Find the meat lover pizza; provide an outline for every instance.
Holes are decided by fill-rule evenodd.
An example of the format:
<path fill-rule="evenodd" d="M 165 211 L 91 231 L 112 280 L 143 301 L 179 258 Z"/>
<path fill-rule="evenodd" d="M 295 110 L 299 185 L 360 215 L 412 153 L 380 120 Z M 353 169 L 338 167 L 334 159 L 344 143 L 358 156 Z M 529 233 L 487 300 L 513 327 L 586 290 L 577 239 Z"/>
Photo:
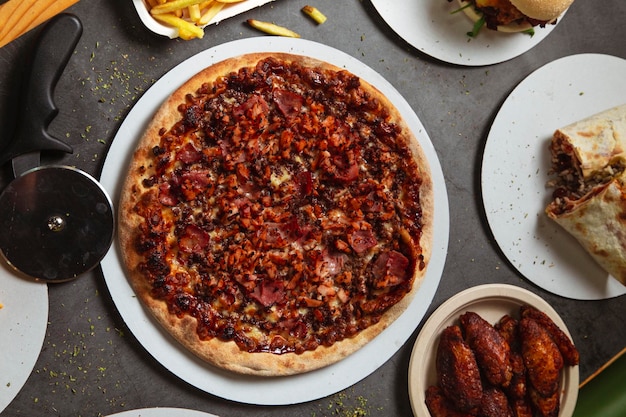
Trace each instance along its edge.
<path fill-rule="evenodd" d="M 197 356 L 220 368 L 249 375 L 276 376 L 303 373 L 334 363 L 363 347 L 406 310 L 424 278 L 431 253 L 433 230 L 433 185 L 426 156 L 399 112 L 379 90 L 348 71 L 319 60 L 286 53 L 252 53 L 223 61 L 205 68 L 182 85 L 160 106 L 135 150 L 120 198 L 119 241 L 128 279 L 143 305 L 171 335 Z"/>

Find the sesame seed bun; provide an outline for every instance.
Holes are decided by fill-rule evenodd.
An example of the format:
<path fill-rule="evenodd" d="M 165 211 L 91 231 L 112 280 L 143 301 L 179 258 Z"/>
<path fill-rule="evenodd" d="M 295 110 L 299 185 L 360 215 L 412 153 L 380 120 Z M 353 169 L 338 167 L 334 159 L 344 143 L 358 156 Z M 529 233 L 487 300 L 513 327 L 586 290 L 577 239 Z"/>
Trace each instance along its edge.
<path fill-rule="evenodd" d="M 520 11 L 527 16 L 531 18 L 543 21 L 552 21 L 557 18 L 570 7 L 574 0 L 510 0 L 513 5 Z"/>

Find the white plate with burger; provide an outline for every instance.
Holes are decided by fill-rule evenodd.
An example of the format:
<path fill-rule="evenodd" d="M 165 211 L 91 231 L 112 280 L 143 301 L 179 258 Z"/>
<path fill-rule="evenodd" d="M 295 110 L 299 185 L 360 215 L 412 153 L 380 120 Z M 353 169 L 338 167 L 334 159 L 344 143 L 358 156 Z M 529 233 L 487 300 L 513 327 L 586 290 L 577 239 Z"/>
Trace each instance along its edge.
<path fill-rule="evenodd" d="M 502 284 L 488 284 L 470 288 L 456 295 L 445 302 L 428 318 L 418 336 L 412 352 L 409 367 L 408 385 L 412 409 L 415 416 L 426 417 L 431 415 L 425 403 L 425 393 L 429 386 L 437 385 L 437 374 L 435 362 L 441 333 L 445 328 L 454 324 L 459 324 L 459 317 L 466 312 L 472 312 L 477 314 L 492 325 L 498 322 L 505 314 L 519 321 L 520 306 L 527 305 L 533 307 L 548 316 L 571 340 L 571 336 L 565 324 L 556 311 L 544 300 L 530 291 L 515 286 Z M 570 417 L 573 413 L 578 396 L 579 366 L 563 366 L 560 377 L 560 408 L 559 417 Z"/>
<path fill-rule="evenodd" d="M 407 102 L 383 77 L 354 58 L 333 48 L 307 40 L 277 37 L 261 37 L 234 41 L 204 51 L 190 58 L 167 73 L 146 92 L 129 113 L 118 131 L 104 164 L 101 181 L 114 200 L 118 200 L 128 163 L 138 140 L 162 102 L 180 85 L 203 68 L 228 58 L 254 52 L 286 52 L 316 58 L 346 69 L 378 88 L 398 109 L 419 140 L 429 162 L 433 181 L 435 210 L 433 251 L 427 272 L 414 298 L 402 315 L 373 340 L 350 356 L 334 364 L 311 372 L 283 377 L 263 377 L 238 374 L 221 370 L 200 360 L 172 338 L 143 307 L 126 278 L 118 246 L 114 245 L 102 262 L 104 276 L 114 302 L 124 320 L 137 339 L 154 358 L 179 378 L 204 391 L 223 398 L 244 403 L 263 405 L 283 405 L 300 403 L 324 397 L 351 386 L 372 373 L 387 361 L 409 338 L 427 311 L 440 281 L 447 251 L 449 226 L 447 194 L 443 174 L 434 148 L 422 124 Z"/>
<path fill-rule="evenodd" d="M 398 0 L 394 1 L 380 0 L 370 0 L 380 15 L 397 34 L 414 47 L 424 53 L 445 62 L 467 66 L 479 66 L 495 64 L 512 59 L 530 50 L 548 36 L 562 18 L 572 0 L 565 0 L 556 10 L 548 14 L 543 10 L 536 11 L 530 8 L 534 2 L 523 0 L 514 0 L 518 7 L 533 15 L 546 19 L 551 16 L 558 16 L 555 24 L 549 24 L 542 28 L 538 26 L 534 28 L 534 36 L 521 32 L 511 32 L 511 30 L 526 30 L 529 26 L 519 25 L 502 27 L 497 31 L 483 27 L 474 38 L 467 35 L 473 30 L 474 22 L 477 17 L 475 13 L 466 13 L 460 10 L 464 6 L 456 0 Z M 548 3 L 552 6 L 558 2 L 546 1 L 538 4 Z M 463 10 L 467 12 L 472 10 L 471 6 Z"/>
<path fill-rule="evenodd" d="M 526 278 L 543 289 L 564 297 L 582 300 L 606 299 L 626 294 L 626 288 L 602 269 L 573 237 L 544 213 L 552 197 L 553 188 L 548 187 L 551 165 L 550 142 L 555 130 L 591 115 L 626 102 L 626 86 L 623 82 L 623 76 L 626 72 L 626 60 L 617 57 L 599 54 L 580 54 L 559 59 L 540 68 L 526 78 L 513 90 L 500 109 L 488 135 L 482 162 L 482 185 L 483 201 L 488 222 L 498 245 L 511 264 Z"/>
<path fill-rule="evenodd" d="M 49 307 L 48 288 L 46 284 L 19 277 L 4 260 L 0 258 L 0 412 L 5 409 L 17 395 L 26 382 L 38 359 L 46 333 Z"/>

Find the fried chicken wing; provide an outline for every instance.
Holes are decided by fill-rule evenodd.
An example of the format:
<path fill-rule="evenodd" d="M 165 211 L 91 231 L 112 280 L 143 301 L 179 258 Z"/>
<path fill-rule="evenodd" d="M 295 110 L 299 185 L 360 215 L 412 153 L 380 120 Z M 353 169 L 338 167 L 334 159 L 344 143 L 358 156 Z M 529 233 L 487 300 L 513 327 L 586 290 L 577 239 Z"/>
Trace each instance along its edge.
<path fill-rule="evenodd" d="M 529 394 L 530 400 L 535 411 L 538 417 L 557 417 L 559 413 L 560 409 L 560 394 L 558 390 L 548 396 L 543 396 L 536 390 L 532 386 L 529 389 Z"/>
<path fill-rule="evenodd" d="M 569 366 L 574 366 L 579 364 L 579 353 L 572 341 L 562 329 L 558 327 L 550 317 L 543 312 L 529 305 L 523 305 L 520 309 L 521 317 L 528 317 L 533 319 L 547 330 L 557 345 L 565 361 L 565 364 Z"/>
<path fill-rule="evenodd" d="M 510 384 L 506 388 L 506 392 L 512 401 L 524 400 L 526 396 L 526 370 L 521 353 L 520 342 L 518 327 L 519 323 L 516 319 L 509 315 L 504 315 L 494 326 L 504 339 L 508 342 L 511 349 L 510 359 L 512 370 L 512 376 Z"/>
<path fill-rule="evenodd" d="M 480 410 L 478 414 L 479 417 L 513 417 L 512 411 L 509 404 L 508 399 L 504 392 L 495 387 L 490 387 L 484 390 Z"/>
<path fill-rule="evenodd" d="M 465 338 L 469 346 L 475 353 L 478 364 L 488 382 L 493 385 L 505 387 L 509 385 L 512 375 L 512 370 L 510 360 L 510 346 L 497 330 L 488 322 L 479 315 L 473 312 L 466 312 L 460 316 L 461 325 L 465 333 Z"/>
<path fill-rule="evenodd" d="M 511 351 L 519 351 L 518 320 L 509 315 L 504 315 L 494 326 L 501 336 L 506 340 L 510 347 Z"/>
<path fill-rule="evenodd" d="M 464 340 L 460 327 L 456 325 L 452 325 L 443 330 L 438 345 L 436 355 L 436 368 L 439 385 L 444 395 L 452 402 L 456 409 L 465 412 L 473 412 L 480 407 L 483 391 L 479 368 L 474 354 Z"/>
<path fill-rule="evenodd" d="M 511 407 L 512 413 L 514 417 L 534 417 L 533 409 L 527 398 L 520 398 L 522 399 L 511 400 Z"/>
<path fill-rule="evenodd" d="M 453 405 L 444 395 L 440 388 L 436 386 L 431 386 L 426 390 L 425 399 L 426 405 L 432 417 L 470 417 L 473 415 L 455 410 Z"/>
<path fill-rule="evenodd" d="M 521 342 L 521 352 L 526 370 L 529 384 L 543 397 L 549 397 L 557 391 L 559 383 L 561 369 L 564 367 L 564 360 L 557 346 L 545 328 L 539 324 L 533 319 L 527 317 L 520 320 L 519 327 L 519 331 Z"/>
<path fill-rule="evenodd" d="M 520 352 L 515 351 L 511 353 L 512 377 L 509 385 L 505 390 L 511 399 L 522 399 L 526 397 L 527 385 L 526 367 L 525 367 L 523 358 Z"/>

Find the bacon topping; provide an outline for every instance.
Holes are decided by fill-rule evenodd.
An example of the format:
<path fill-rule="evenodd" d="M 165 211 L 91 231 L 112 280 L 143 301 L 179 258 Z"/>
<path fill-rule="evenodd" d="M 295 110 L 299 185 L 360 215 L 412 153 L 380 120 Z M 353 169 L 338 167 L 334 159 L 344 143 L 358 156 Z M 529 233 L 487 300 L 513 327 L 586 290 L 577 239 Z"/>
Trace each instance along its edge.
<path fill-rule="evenodd" d="M 159 202 L 165 206 L 174 206 L 178 203 L 178 199 L 172 194 L 172 188 L 170 184 L 166 182 L 159 185 Z"/>
<path fill-rule="evenodd" d="M 379 288 L 398 285 L 408 278 L 407 269 L 409 265 L 409 260 L 401 253 L 394 251 L 390 251 L 381 254 L 376 261 L 373 268 L 374 280 L 375 287 Z"/>
<path fill-rule="evenodd" d="M 262 280 L 260 284 L 256 286 L 254 290 L 250 295 L 251 297 L 265 307 L 268 307 L 283 300 L 285 296 L 283 281 L 271 280 Z"/>
<path fill-rule="evenodd" d="M 273 92 L 273 99 L 281 113 L 288 119 L 292 119 L 300 113 L 304 100 L 302 96 L 293 92 L 283 89 L 278 89 Z"/>
<path fill-rule="evenodd" d="M 194 253 L 198 254 L 202 253 L 207 246 L 209 242 L 209 235 L 197 226 L 192 224 L 190 224 L 185 227 L 184 233 L 179 237 L 179 247 L 181 251 L 188 253 Z"/>
<path fill-rule="evenodd" d="M 178 160 L 179 160 L 186 164 L 192 164 L 198 162 L 202 159 L 202 153 L 195 148 L 193 144 L 188 143 L 183 146 L 182 150 L 179 150 L 176 156 Z"/>
<path fill-rule="evenodd" d="M 376 239 L 373 233 L 370 229 L 365 230 L 358 230 L 354 232 L 349 235 L 349 242 L 351 246 L 356 253 L 361 254 L 365 252 L 369 249 L 375 247 L 377 243 Z"/>
<path fill-rule="evenodd" d="M 269 110 L 269 106 L 263 97 L 257 95 L 253 95 L 240 105 L 233 108 L 233 116 L 240 118 L 244 116 L 251 119 L 255 120 L 262 116 L 267 114 Z"/>

